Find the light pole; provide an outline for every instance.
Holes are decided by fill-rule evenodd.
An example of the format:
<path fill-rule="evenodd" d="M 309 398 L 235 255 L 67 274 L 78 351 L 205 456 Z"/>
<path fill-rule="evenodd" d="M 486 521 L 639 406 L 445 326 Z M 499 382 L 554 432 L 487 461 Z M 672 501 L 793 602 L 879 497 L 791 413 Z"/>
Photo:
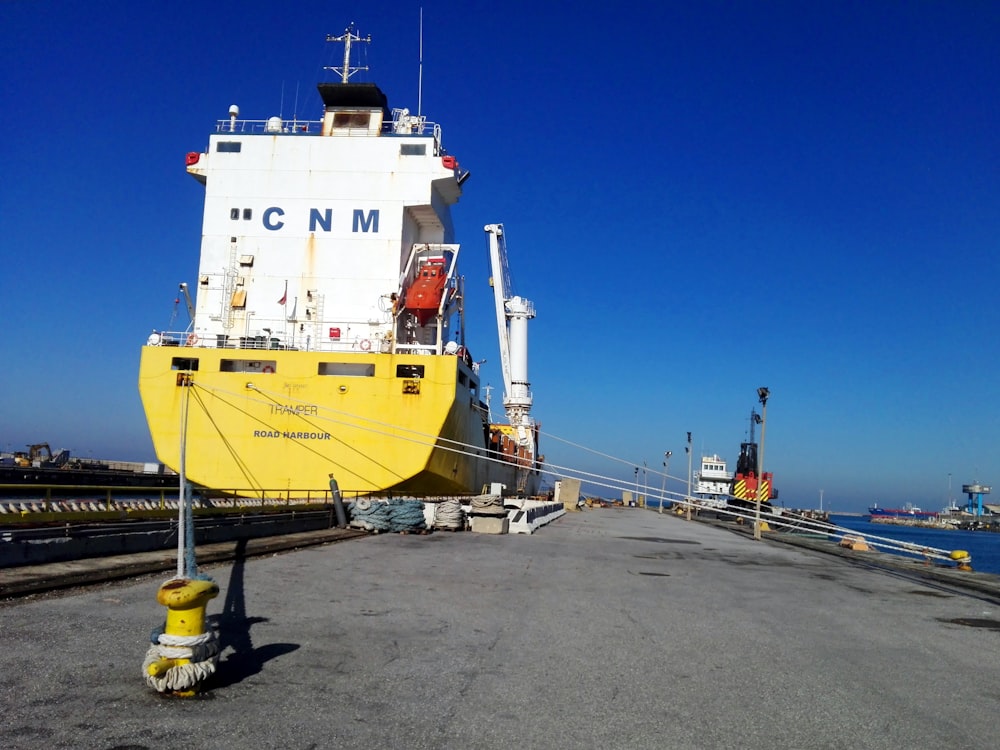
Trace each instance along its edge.
<path fill-rule="evenodd" d="M 764 488 L 763 466 L 764 464 L 764 451 L 766 427 L 766 406 L 769 395 L 769 389 L 761 386 L 758 390 L 758 395 L 762 408 L 761 442 L 758 457 L 757 477 L 758 481 L 755 509 L 754 540 L 761 540 L 761 512 L 762 496 Z"/>
<path fill-rule="evenodd" d="M 634 480 L 635 488 L 635 494 L 634 501 L 637 507 L 638 503 L 638 471 L 639 471 L 638 467 L 635 467 L 635 476 Z"/>
<path fill-rule="evenodd" d="M 687 440 L 686 451 L 688 455 L 688 478 L 686 504 L 686 519 L 690 521 L 691 519 L 691 508 L 692 462 L 692 433 L 687 431 Z"/>
<path fill-rule="evenodd" d="M 669 460 L 672 455 L 672 451 L 666 451 L 664 454 L 664 459 L 663 463 L 664 469 L 664 474 L 661 487 L 661 495 L 659 505 L 659 513 L 663 514 L 663 505 L 665 497 L 665 486 L 668 475 L 668 470 Z"/>

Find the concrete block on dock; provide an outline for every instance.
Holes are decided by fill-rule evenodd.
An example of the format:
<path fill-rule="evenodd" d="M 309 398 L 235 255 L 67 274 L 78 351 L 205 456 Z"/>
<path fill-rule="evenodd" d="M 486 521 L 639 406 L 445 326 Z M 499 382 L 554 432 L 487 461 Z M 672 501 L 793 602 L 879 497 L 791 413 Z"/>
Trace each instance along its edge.
<path fill-rule="evenodd" d="M 509 529 L 509 520 L 507 517 L 485 516 L 472 516 L 470 520 L 471 522 L 471 531 L 476 533 L 495 534 L 507 534 Z"/>
<path fill-rule="evenodd" d="M 561 502 L 567 511 L 576 511 L 580 509 L 578 507 L 580 487 L 581 483 L 579 479 L 562 479 L 555 482 L 553 500 L 556 502 Z"/>

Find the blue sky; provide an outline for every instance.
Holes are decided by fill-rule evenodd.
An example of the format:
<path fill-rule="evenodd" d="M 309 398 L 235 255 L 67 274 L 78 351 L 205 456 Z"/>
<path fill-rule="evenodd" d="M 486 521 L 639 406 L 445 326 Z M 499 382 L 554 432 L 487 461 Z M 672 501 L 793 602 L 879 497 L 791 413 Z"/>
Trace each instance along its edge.
<path fill-rule="evenodd" d="M 535 302 L 530 364 L 536 416 L 544 432 L 626 460 L 611 464 L 545 436 L 541 448 L 551 462 L 632 479 L 635 465 L 660 469 L 664 450 L 674 451 L 669 474 L 686 477 L 682 448 L 691 430 L 695 455 L 717 452 L 734 464 L 759 385 L 770 387 L 765 461 L 787 506 L 825 506 L 843 510 L 908 502 L 935 509 L 972 479 L 1000 484 L 1000 404 L 996 249 L 1000 236 L 1000 5 L 988 2 L 678 2 L 623 4 L 485 3 L 424 3 L 424 114 L 443 125 L 444 144 L 472 174 L 454 216 L 465 259 L 472 351 L 484 364 L 484 379 L 501 387 L 482 225 L 502 221 L 507 229 L 515 291 Z M 356 2 L 70 3 L 0 2 L 0 58 L 5 116 L 0 193 L 4 378 L 0 390 L 0 449 L 43 441 L 86 457 L 153 460 L 136 384 L 139 349 L 150 329 L 168 327 L 178 282 L 196 278 L 203 189 L 184 172 L 184 153 L 204 150 L 211 127 L 236 102 L 246 118 L 319 115 L 315 85 L 341 54 L 323 40 L 353 22 L 374 40 L 365 53 L 370 72 L 394 105 L 416 109 L 419 3 Z"/>

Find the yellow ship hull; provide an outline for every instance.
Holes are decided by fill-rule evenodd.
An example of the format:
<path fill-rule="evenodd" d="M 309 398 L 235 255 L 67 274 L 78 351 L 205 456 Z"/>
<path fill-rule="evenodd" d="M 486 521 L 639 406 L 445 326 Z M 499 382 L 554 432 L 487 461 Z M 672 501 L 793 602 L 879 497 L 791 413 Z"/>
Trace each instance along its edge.
<path fill-rule="evenodd" d="M 340 353 L 275 350 L 240 350 L 174 346 L 144 346 L 140 360 L 139 389 L 158 460 L 177 471 L 183 470 L 189 481 L 208 488 L 239 494 L 264 491 L 298 496 L 327 490 L 331 472 L 345 493 L 392 491 L 419 494 L 452 494 L 478 492 L 488 482 L 502 482 L 512 491 L 519 485 L 517 461 L 487 449 L 490 428 L 476 392 L 477 380 L 458 356 L 357 352 Z M 522 467 L 520 485 L 532 493 L 539 471 L 529 467 L 527 487 Z"/>

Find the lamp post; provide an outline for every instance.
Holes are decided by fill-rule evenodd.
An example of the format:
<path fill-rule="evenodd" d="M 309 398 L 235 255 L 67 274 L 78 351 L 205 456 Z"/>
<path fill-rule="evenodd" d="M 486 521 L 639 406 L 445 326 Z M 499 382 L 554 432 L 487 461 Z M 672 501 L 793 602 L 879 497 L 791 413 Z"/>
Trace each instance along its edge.
<path fill-rule="evenodd" d="M 635 467 L 635 478 L 634 476 L 635 492 L 634 501 L 638 506 L 638 498 L 639 494 L 638 489 L 639 485 L 638 484 L 638 471 L 639 471 L 638 467 Z"/>
<path fill-rule="evenodd" d="M 668 475 L 668 470 L 669 460 L 672 455 L 672 451 L 666 451 L 664 454 L 664 459 L 663 463 L 664 469 L 664 473 L 661 488 L 661 495 L 659 505 L 659 513 L 663 514 L 663 506 L 665 498 L 665 486 Z"/>
<path fill-rule="evenodd" d="M 688 455 L 688 477 L 686 503 L 686 518 L 689 522 L 691 519 L 691 509 L 692 461 L 692 433 L 687 431 L 687 440 L 686 451 Z"/>
<path fill-rule="evenodd" d="M 769 395 L 769 389 L 765 387 L 759 387 L 758 392 L 759 400 L 762 406 L 762 416 L 761 439 L 760 450 L 758 456 L 757 479 L 758 479 L 757 494 L 755 506 L 754 540 L 761 540 L 761 505 L 763 500 L 762 496 L 764 488 L 763 466 L 764 464 L 764 451 L 766 427 L 766 406 Z"/>

